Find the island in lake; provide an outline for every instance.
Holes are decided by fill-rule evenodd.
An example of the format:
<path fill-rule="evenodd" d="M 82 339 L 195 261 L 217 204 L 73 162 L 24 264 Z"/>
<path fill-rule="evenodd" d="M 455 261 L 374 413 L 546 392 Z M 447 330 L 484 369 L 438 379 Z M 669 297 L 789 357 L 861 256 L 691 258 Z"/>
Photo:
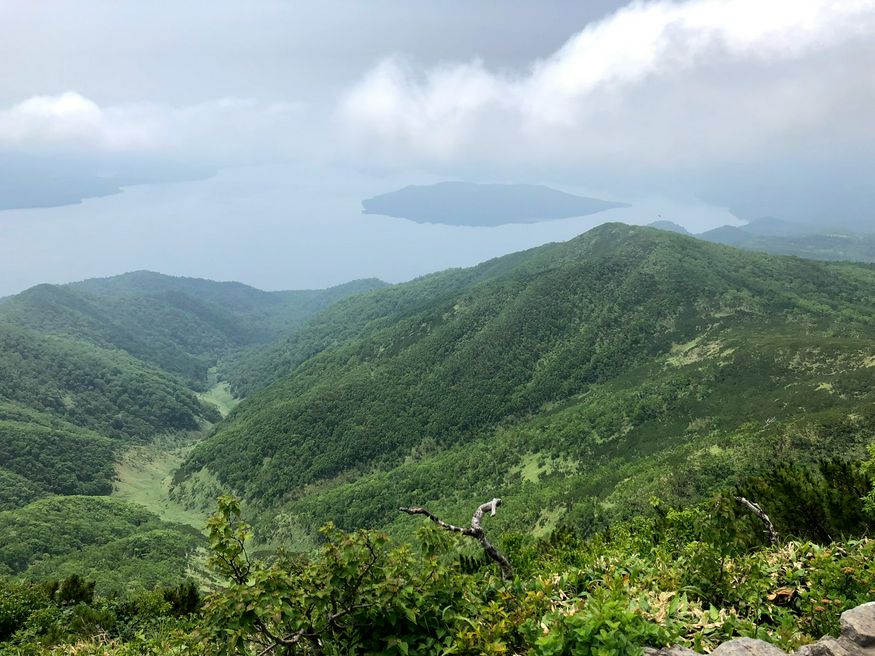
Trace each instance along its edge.
<path fill-rule="evenodd" d="M 419 223 L 429 223 L 462 226 L 489 227 L 515 223 L 533 223 L 588 215 L 607 210 L 630 206 L 626 204 L 575 195 L 540 185 L 520 184 L 482 184 L 462 182 L 443 182 L 422 186 L 414 185 L 362 201 L 364 214 L 376 214 L 406 219 Z"/>

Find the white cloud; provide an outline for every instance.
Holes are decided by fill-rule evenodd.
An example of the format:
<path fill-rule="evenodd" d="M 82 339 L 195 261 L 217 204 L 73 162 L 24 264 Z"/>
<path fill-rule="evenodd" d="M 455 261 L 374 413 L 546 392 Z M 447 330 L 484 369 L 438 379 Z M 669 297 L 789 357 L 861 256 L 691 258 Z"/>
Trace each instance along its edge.
<path fill-rule="evenodd" d="M 102 150 L 138 150 L 151 148 L 155 141 L 155 125 L 141 117 L 132 116 L 130 111 L 116 109 L 104 110 L 94 102 L 74 92 L 66 92 L 55 96 L 35 96 L 4 110 L 0 110 L 0 145 L 22 148 L 92 148 Z"/>
<path fill-rule="evenodd" d="M 217 165 L 286 154 L 295 149 L 298 123 L 304 108 L 300 103 L 265 103 L 229 98 L 180 107 L 149 103 L 129 104 L 102 107 L 92 100 L 72 91 L 55 95 L 35 96 L 0 111 L 0 149 L 45 154 L 59 153 L 91 156 L 158 155 Z"/>
<path fill-rule="evenodd" d="M 479 60 L 420 71 L 397 56 L 384 60 L 347 93 L 336 113 L 348 147 L 368 158 L 401 165 L 417 162 L 548 162 L 561 166 L 586 164 L 691 165 L 787 153 L 799 147 L 858 142 L 875 138 L 875 0 L 692 0 L 681 3 L 664 1 L 636 2 L 584 28 L 549 58 L 534 62 L 526 73 L 514 76 L 490 72 Z"/>

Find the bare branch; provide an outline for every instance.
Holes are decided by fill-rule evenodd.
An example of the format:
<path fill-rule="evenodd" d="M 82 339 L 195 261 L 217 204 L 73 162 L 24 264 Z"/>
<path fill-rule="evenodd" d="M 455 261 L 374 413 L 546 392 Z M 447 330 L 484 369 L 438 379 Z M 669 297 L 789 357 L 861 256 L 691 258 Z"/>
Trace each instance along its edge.
<path fill-rule="evenodd" d="M 402 507 L 399 510 L 408 514 L 413 515 L 419 514 L 424 515 L 443 528 L 447 530 L 464 534 L 471 535 L 471 529 L 467 529 L 446 523 L 425 508 L 421 507 L 412 507 L 408 508 Z"/>
<path fill-rule="evenodd" d="M 493 498 L 491 501 L 483 504 L 477 508 L 472 518 L 471 527 L 475 530 L 481 530 L 481 523 L 485 510 L 490 510 L 490 516 L 496 516 L 497 508 L 502 504 L 501 499 L 497 498 Z"/>
<path fill-rule="evenodd" d="M 398 508 L 399 510 L 411 515 L 419 514 L 424 515 L 446 530 L 459 533 L 478 540 L 487 556 L 498 564 L 501 570 L 501 576 L 503 580 L 512 580 L 514 575 L 512 565 L 504 555 L 500 553 L 486 537 L 481 525 L 484 514 L 489 510 L 490 516 L 495 516 L 498 508 L 502 503 L 500 498 L 493 498 L 492 500 L 480 505 L 473 514 L 470 528 L 465 528 L 450 524 L 445 522 L 423 507 Z"/>
<path fill-rule="evenodd" d="M 735 500 L 744 505 L 762 521 L 764 525 L 764 532 L 768 537 L 770 544 L 774 545 L 778 543 L 779 539 L 779 535 L 772 522 L 763 509 L 756 503 L 750 501 L 744 497 L 734 497 Z"/>

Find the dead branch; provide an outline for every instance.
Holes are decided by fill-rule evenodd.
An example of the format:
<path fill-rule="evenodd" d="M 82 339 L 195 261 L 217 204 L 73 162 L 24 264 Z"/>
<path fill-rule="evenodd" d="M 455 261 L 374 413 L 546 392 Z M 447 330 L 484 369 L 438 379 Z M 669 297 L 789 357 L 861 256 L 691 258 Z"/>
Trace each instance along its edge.
<path fill-rule="evenodd" d="M 411 515 L 424 515 L 445 530 L 458 533 L 478 540 L 487 556 L 498 564 L 501 570 L 501 576 L 503 580 L 513 580 L 513 568 L 507 558 L 497 550 L 487 538 L 481 524 L 484 515 L 488 510 L 491 516 L 495 516 L 498 508 L 501 504 L 501 499 L 493 498 L 492 500 L 480 505 L 473 514 L 470 528 L 462 527 L 451 524 L 445 522 L 423 507 L 398 508 L 399 510 Z"/>
<path fill-rule="evenodd" d="M 779 535 L 772 522 L 763 509 L 756 503 L 750 501 L 744 497 L 734 497 L 735 500 L 744 505 L 762 521 L 764 525 L 764 532 L 768 537 L 770 544 L 774 545 L 778 543 L 779 539 Z"/>

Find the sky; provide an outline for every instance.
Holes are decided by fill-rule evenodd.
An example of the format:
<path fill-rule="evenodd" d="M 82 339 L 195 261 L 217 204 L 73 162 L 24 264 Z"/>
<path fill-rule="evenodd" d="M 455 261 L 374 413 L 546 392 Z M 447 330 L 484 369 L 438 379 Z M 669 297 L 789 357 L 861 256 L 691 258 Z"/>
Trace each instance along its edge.
<path fill-rule="evenodd" d="M 704 0 L 639 2 L 548 0 L 275 0 L 236 1 L 0 0 L 0 296 L 43 282 L 63 282 L 145 268 L 172 274 L 239 280 L 267 289 L 319 287 L 373 275 L 393 282 L 575 235 L 606 219 L 641 223 L 670 218 L 695 231 L 767 216 L 862 231 L 875 229 L 875 0 Z M 405 186 L 443 180 L 534 183 L 631 204 L 631 208 L 575 219 L 493 229 L 424 225 L 361 214 L 360 200 Z"/>

